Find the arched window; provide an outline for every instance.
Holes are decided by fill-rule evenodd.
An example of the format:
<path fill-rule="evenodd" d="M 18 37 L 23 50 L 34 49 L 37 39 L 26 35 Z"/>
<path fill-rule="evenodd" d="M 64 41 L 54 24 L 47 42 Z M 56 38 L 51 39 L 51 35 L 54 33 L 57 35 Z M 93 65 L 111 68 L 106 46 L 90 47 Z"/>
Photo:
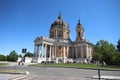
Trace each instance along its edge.
<path fill-rule="evenodd" d="M 78 32 L 78 36 L 80 36 L 80 32 Z"/>
<path fill-rule="evenodd" d="M 54 36 L 54 32 L 51 32 L 50 35 L 51 38 L 55 37 Z"/>
<path fill-rule="evenodd" d="M 61 31 L 58 31 L 58 32 L 57 36 L 60 37 L 62 37 Z"/>

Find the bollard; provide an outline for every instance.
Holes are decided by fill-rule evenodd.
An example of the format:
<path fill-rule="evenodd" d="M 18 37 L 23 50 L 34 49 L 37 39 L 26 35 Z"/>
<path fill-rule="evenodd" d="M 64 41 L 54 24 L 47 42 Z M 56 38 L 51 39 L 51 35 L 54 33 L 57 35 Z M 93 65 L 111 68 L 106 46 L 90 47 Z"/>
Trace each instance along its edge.
<path fill-rule="evenodd" d="M 100 69 L 98 69 L 98 79 L 100 80 Z"/>
<path fill-rule="evenodd" d="M 29 72 L 27 71 L 24 73 L 27 75 L 29 75 Z"/>

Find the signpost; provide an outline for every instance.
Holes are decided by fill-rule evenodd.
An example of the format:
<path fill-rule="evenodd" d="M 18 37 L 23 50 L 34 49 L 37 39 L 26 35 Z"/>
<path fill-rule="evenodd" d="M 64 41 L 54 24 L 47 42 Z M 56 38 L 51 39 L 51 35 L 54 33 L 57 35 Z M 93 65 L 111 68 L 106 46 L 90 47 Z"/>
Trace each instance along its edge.
<path fill-rule="evenodd" d="M 22 51 L 22 53 L 26 53 L 27 49 L 25 48 L 23 48 Z"/>
<path fill-rule="evenodd" d="M 23 55 L 22 58 L 22 64 L 23 66 L 23 62 L 25 61 L 25 55 L 27 51 L 26 47 L 25 49 L 24 47 L 22 50 Z"/>

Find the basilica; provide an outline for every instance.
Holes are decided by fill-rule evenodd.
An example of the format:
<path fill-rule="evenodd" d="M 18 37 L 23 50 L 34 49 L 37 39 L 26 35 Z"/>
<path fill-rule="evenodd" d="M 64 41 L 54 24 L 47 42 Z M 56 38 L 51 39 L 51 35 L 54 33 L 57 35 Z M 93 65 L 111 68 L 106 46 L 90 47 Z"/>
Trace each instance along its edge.
<path fill-rule="evenodd" d="M 58 16 L 58 19 L 53 22 L 50 27 L 49 33 L 49 37 L 41 36 L 42 37 L 37 37 L 34 41 L 34 55 L 32 61 L 38 63 L 46 62 L 63 63 L 71 62 L 71 63 L 75 62 L 76 63 L 86 63 L 90 62 L 91 58 L 92 58 L 93 48 L 93 44 L 89 42 L 89 41 L 85 39 L 84 34 L 84 28 L 79 19 L 76 25 L 75 24 L 76 34 L 76 40 L 74 41 L 71 40 L 70 35 L 70 28 L 68 23 L 62 19 L 62 17 L 61 12 Z"/>

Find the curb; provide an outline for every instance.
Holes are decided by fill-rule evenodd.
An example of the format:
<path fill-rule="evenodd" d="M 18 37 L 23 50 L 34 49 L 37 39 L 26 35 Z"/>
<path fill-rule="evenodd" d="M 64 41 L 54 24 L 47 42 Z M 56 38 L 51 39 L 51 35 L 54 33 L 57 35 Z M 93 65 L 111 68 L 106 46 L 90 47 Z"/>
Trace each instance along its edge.
<path fill-rule="evenodd" d="M 18 74 L 29 75 L 29 72 L 28 71 L 24 71 L 12 70 L 2 70 L 1 69 L 0 74 Z"/>
<path fill-rule="evenodd" d="M 49 66 L 45 65 L 47 66 L 29 66 L 32 67 L 51 67 L 55 68 L 53 67 L 58 68 L 69 68 L 80 69 L 84 69 L 95 70 L 99 70 L 97 69 L 104 71 L 120 71 L 120 70 L 116 70 L 108 69 L 96 68 L 84 68 L 80 67 L 82 68 L 78 67 L 80 68 L 74 67 L 66 67 L 62 66 L 64 67 L 56 66 Z"/>

